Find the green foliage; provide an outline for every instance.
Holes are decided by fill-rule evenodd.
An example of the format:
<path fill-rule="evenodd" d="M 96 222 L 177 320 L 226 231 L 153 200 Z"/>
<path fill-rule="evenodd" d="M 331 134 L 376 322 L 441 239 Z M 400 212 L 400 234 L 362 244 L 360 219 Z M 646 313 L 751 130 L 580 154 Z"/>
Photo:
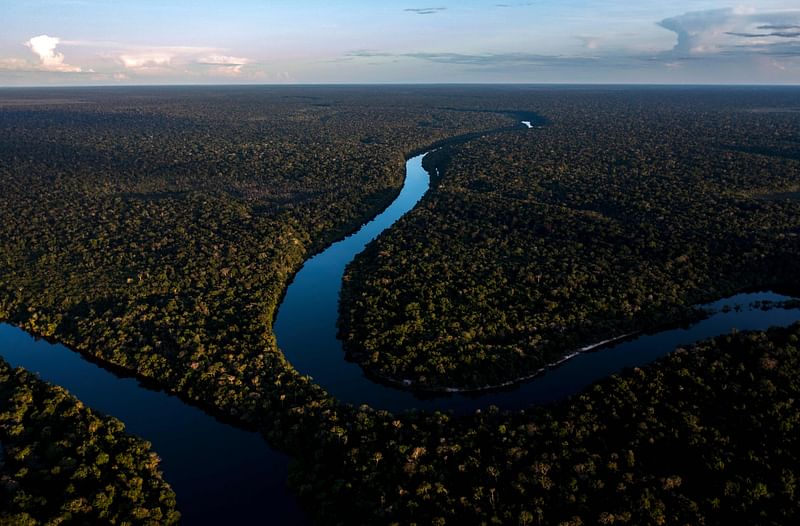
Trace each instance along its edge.
<path fill-rule="evenodd" d="M 634 331 L 644 330 L 691 317 L 691 305 L 752 287 L 797 284 L 796 262 L 800 259 L 800 201 L 781 197 L 800 184 L 800 158 L 796 154 L 800 122 L 793 113 L 749 111 L 766 104 L 778 108 L 796 104 L 790 92 L 773 93 L 721 92 L 627 91 L 621 93 L 539 92 L 525 103 L 550 118 L 546 127 L 494 135 L 436 152 L 435 162 L 444 174 L 421 203 L 356 259 L 347 271 L 341 307 L 341 329 L 349 353 L 374 375 L 399 382 L 407 379 L 415 389 L 478 388 L 524 377 L 577 348 Z"/>
<path fill-rule="evenodd" d="M 36 334 L 55 337 L 79 351 L 161 383 L 176 392 L 246 418 L 256 418 L 257 407 L 290 400 L 325 398 L 291 369 L 276 348 L 271 332 L 272 317 L 288 280 L 304 259 L 387 204 L 403 182 L 404 154 L 454 134 L 507 124 L 509 118 L 492 113 L 468 114 L 443 108 L 435 93 L 416 99 L 381 90 L 368 94 L 353 88 L 314 90 L 248 88 L 222 90 L 147 88 L 136 90 L 71 90 L 67 96 L 57 90 L 5 90 L 0 97 L 0 277 L 0 315 Z"/>
<path fill-rule="evenodd" d="M 0 103 L 0 317 L 157 383 L 263 432 L 270 442 L 297 457 L 291 483 L 321 522 L 348 524 L 792 523 L 797 521 L 797 394 L 799 330 L 717 340 L 697 351 L 677 353 L 657 366 L 617 376 L 556 407 L 509 415 L 492 409 L 473 415 L 401 414 L 339 404 L 284 360 L 271 333 L 271 318 L 290 277 L 306 257 L 389 202 L 402 181 L 403 156 L 454 135 L 508 126 L 510 119 L 493 111 L 511 108 L 538 110 L 552 120 L 547 129 L 486 137 L 437 154 L 445 173 L 424 203 L 352 268 L 343 313 L 351 347 L 366 346 L 371 369 L 399 379 L 410 373 L 420 386 L 468 385 L 514 377 L 575 345 L 686 314 L 686 305 L 748 285 L 795 281 L 798 244 L 796 129 L 796 114 L 746 110 L 796 104 L 796 92 L 609 92 L 449 87 L 410 91 L 405 88 L 256 88 L 29 91 L 2 90 Z M 88 514 L 129 501 L 149 503 L 126 508 L 134 523 L 155 509 L 145 488 L 162 487 L 155 472 L 141 472 L 144 450 L 129 447 L 119 423 L 110 418 L 90 461 L 68 451 L 60 468 L 74 478 L 60 500 L 26 489 L 14 499 L 15 521 L 26 523 L 50 513 Z M 84 437 L 76 408 L 69 426 L 51 428 L 68 441 L 38 439 L 39 416 L 65 414 L 40 410 L 35 389 L 14 388 L 4 408 L 3 442 L 11 477 L 39 476 L 49 447 L 74 447 Z M 100 482 L 112 466 L 127 474 L 122 493 Z M 10 372 L 3 390 L 22 373 Z M 26 438 L 16 446 L 4 437 Z"/>
<path fill-rule="evenodd" d="M 114 418 L 96 414 L 60 387 L 50 385 L 21 369 L 12 369 L 0 357 L 0 505 L 0 523 L 26 525 L 67 523 L 72 524 L 134 524 L 160 525 L 178 523 L 179 515 L 175 508 L 175 495 L 158 470 L 159 459 L 150 449 L 149 443 L 125 433 L 123 424 Z"/>
<path fill-rule="evenodd" d="M 436 516 L 445 524 L 795 524 L 800 517 L 797 481 L 800 474 L 800 350 L 798 346 L 800 323 L 790 328 L 720 337 L 688 349 L 680 349 L 651 366 L 628 370 L 587 388 L 583 393 L 550 407 L 514 413 L 490 410 L 463 417 L 414 413 L 394 420 L 379 417 L 368 431 L 354 426 L 343 466 L 315 464 L 312 478 L 305 472 L 300 490 L 306 495 L 347 483 L 347 487 L 315 494 L 315 507 L 323 500 L 325 523 L 403 524 L 424 523 Z M 381 451 L 380 463 L 374 462 L 374 450 Z"/>

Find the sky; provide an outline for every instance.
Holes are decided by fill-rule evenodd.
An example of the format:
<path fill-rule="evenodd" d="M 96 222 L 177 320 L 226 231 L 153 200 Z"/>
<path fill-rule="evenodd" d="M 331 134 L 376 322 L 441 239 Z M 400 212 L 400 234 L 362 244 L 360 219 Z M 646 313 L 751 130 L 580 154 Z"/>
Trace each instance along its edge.
<path fill-rule="evenodd" d="M 763 0 L 740 3 L 698 0 L 607 0 L 461 1 L 296 0 L 0 0 L 0 86 L 65 85 L 343 83 L 579 83 L 800 84 L 800 0 Z"/>

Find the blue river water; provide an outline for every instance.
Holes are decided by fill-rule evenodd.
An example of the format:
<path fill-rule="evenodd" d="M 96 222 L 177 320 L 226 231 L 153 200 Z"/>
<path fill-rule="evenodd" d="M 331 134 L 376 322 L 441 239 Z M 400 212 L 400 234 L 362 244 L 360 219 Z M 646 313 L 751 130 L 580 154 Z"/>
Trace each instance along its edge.
<path fill-rule="evenodd" d="M 706 319 L 691 325 L 643 335 L 591 352 L 584 353 L 532 379 L 504 389 L 476 393 L 424 395 L 375 382 L 357 364 L 346 361 L 341 341 L 337 339 L 338 302 L 345 267 L 367 244 L 416 205 L 430 187 L 430 177 L 422 167 L 422 154 L 407 160 L 405 184 L 396 200 L 382 213 L 353 234 L 306 261 L 290 285 L 275 319 L 274 330 L 280 348 L 299 373 L 306 374 L 342 402 L 396 411 L 414 409 L 468 412 L 494 405 L 506 409 L 521 409 L 533 404 L 548 403 L 576 393 L 589 384 L 627 367 L 643 365 L 681 346 L 736 330 L 761 330 L 773 326 L 786 326 L 800 320 L 800 309 L 773 309 L 766 311 L 749 306 L 756 301 L 782 301 L 790 298 L 770 291 L 740 294 L 705 306 L 711 313 Z M 151 442 L 161 458 L 166 480 L 174 487 L 185 524 L 307 524 L 308 518 L 299 510 L 294 497 L 286 489 L 288 457 L 271 449 L 259 434 L 224 423 L 173 396 L 152 389 L 131 378 L 121 377 L 88 361 L 64 346 L 36 339 L 11 324 L 0 324 L 0 355 L 13 365 L 38 373 L 45 380 L 63 386 L 89 406 L 124 421 L 127 429 Z M 742 309 L 722 309 L 739 305 Z"/>
<path fill-rule="evenodd" d="M 0 355 L 13 366 L 19 366 L 36 373 L 43 379 L 65 388 L 91 408 L 120 419 L 129 431 L 149 441 L 162 460 L 161 469 L 176 493 L 183 524 L 264 524 L 266 520 L 273 524 L 290 525 L 308 524 L 308 519 L 300 510 L 293 495 L 287 490 L 288 457 L 270 448 L 259 433 L 243 430 L 222 422 L 198 408 L 183 402 L 177 397 L 144 386 L 137 379 L 121 377 L 85 359 L 79 354 L 62 345 L 36 339 L 17 327 L 0 323 Z"/>
<path fill-rule="evenodd" d="M 342 341 L 337 338 L 338 305 L 345 268 L 366 245 L 416 205 L 430 187 L 430 177 L 423 167 L 421 155 L 407 160 L 405 186 L 391 206 L 356 232 L 309 259 L 294 277 L 278 310 L 273 329 L 282 352 L 299 372 L 307 375 L 341 401 L 355 405 L 365 404 L 395 412 L 412 409 L 468 412 L 494 405 L 506 409 L 521 409 L 532 404 L 549 403 L 575 393 L 589 384 L 624 368 L 643 365 L 685 344 L 738 330 L 762 330 L 776 325 L 785 326 L 800 320 L 800 309 L 774 309 L 767 311 L 745 307 L 755 301 L 784 301 L 792 298 L 768 291 L 736 295 L 701 307 L 713 312 L 708 318 L 684 328 L 675 328 L 611 345 L 596 351 L 583 353 L 539 376 L 506 388 L 480 392 L 460 393 L 420 393 L 377 382 L 368 376 L 357 363 L 346 361 Z M 724 305 L 732 307 L 737 304 L 746 306 L 738 311 L 722 312 Z"/>

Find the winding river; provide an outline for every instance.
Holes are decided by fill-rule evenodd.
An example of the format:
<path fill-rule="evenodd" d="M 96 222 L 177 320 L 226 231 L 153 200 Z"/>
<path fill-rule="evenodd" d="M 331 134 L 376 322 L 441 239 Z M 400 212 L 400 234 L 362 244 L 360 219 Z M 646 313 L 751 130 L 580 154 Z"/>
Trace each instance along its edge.
<path fill-rule="evenodd" d="M 800 309 L 773 309 L 765 311 L 747 306 L 758 301 L 784 301 L 792 298 L 769 291 L 739 294 L 700 307 L 711 313 L 707 318 L 688 326 L 664 330 L 596 348 L 594 352 L 584 352 L 534 378 L 505 388 L 469 393 L 418 393 L 380 382 L 367 375 L 357 363 L 346 361 L 342 341 L 337 338 L 338 304 L 345 268 L 369 243 L 414 207 L 430 188 L 430 176 L 422 166 L 424 154 L 410 158 L 406 164 L 406 179 L 401 193 L 388 208 L 353 234 L 337 242 L 307 261 L 294 277 L 279 308 L 273 329 L 282 352 L 298 371 L 307 375 L 342 402 L 358 405 L 366 403 L 374 407 L 395 412 L 412 409 L 468 412 L 494 405 L 506 409 L 520 409 L 529 405 L 552 402 L 578 392 L 589 384 L 624 368 L 644 365 L 682 345 L 738 330 L 761 330 L 778 325 L 785 326 L 800 320 Z M 534 133 L 540 122 L 521 121 L 526 133 Z"/>
<path fill-rule="evenodd" d="M 267 518 L 275 524 L 300 525 L 309 523 L 286 486 L 289 460 L 287 456 L 270 448 L 259 433 L 244 430 L 222 422 L 207 413 L 172 396 L 144 385 L 134 378 L 121 377 L 85 359 L 79 354 L 62 345 L 35 338 L 18 328 L 8 324 L 0 324 L 0 355 L 13 366 L 19 366 L 39 374 L 42 379 L 63 386 L 87 405 L 103 413 L 112 415 L 124 422 L 127 430 L 149 441 L 162 460 L 161 469 L 176 493 L 183 524 L 263 524 Z"/>
<path fill-rule="evenodd" d="M 625 367 L 643 365 L 683 345 L 734 330 L 763 329 L 776 325 L 786 326 L 800 319 L 800 309 L 777 308 L 765 311 L 750 305 L 757 301 L 782 301 L 790 298 L 770 291 L 741 294 L 704 306 L 711 314 L 699 323 L 641 336 L 608 346 L 597 352 L 582 353 L 530 380 L 508 388 L 472 394 L 421 395 L 376 382 L 366 376 L 358 365 L 345 360 L 341 342 L 337 338 L 338 299 L 345 267 L 372 240 L 416 205 L 430 187 L 430 177 L 422 166 L 422 154 L 407 160 L 405 183 L 398 197 L 388 208 L 356 232 L 306 261 L 288 288 L 273 326 L 281 349 L 297 370 L 310 376 L 340 401 L 396 411 L 410 409 L 471 411 L 493 405 L 510 410 L 561 399 Z M 173 396 L 103 369 L 62 345 L 35 339 L 13 325 L 0 324 L 0 354 L 10 363 L 38 373 L 45 380 L 65 387 L 89 406 L 121 419 L 130 431 L 150 441 L 161 458 L 166 480 L 174 487 L 185 524 L 251 523 L 306 524 L 307 520 L 286 488 L 288 457 L 269 448 L 260 435 L 220 421 Z M 534 128 L 529 117 L 521 123 L 527 128 Z"/>

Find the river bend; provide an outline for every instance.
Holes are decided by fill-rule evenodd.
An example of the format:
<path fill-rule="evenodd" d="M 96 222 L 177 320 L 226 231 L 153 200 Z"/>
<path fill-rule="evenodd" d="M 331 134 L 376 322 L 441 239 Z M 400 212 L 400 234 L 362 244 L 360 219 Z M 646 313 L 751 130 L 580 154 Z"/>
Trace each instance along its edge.
<path fill-rule="evenodd" d="M 800 320 L 800 308 L 763 310 L 750 305 L 757 301 L 782 301 L 790 298 L 771 292 L 743 293 L 705 306 L 711 314 L 705 320 L 687 326 L 644 335 L 589 353 L 583 353 L 537 377 L 505 389 L 469 394 L 423 395 L 376 382 L 366 376 L 359 365 L 346 361 L 341 341 L 337 339 L 338 302 L 345 267 L 366 245 L 413 208 L 430 188 L 430 177 L 422 166 L 423 153 L 407 160 L 405 184 L 397 198 L 388 208 L 357 231 L 306 261 L 288 288 L 273 327 L 281 350 L 300 373 L 307 374 L 340 401 L 396 411 L 415 409 L 467 412 L 493 405 L 507 409 L 520 409 L 532 404 L 552 402 L 578 392 L 587 385 L 627 367 L 643 365 L 683 345 L 736 330 L 762 330 L 775 325 L 785 326 Z M 260 435 L 224 423 L 173 396 L 103 369 L 62 345 L 36 339 L 15 326 L 0 323 L 0 353 L 11 365 L 24 367 L 48 381 L 63 386 L 89 406 L 123 420 L 128 430 L 150 441 L 161 458 L 165 478 L 174 488 L 185 524 L 261 523 L 266 519 L 281 525 L 306 524 L 307 520 L 286 488 L 288 457 L 271 449 Z M 525 128 L 538 128 L 539 122 L 530 117 L 522 117 Z"/>

